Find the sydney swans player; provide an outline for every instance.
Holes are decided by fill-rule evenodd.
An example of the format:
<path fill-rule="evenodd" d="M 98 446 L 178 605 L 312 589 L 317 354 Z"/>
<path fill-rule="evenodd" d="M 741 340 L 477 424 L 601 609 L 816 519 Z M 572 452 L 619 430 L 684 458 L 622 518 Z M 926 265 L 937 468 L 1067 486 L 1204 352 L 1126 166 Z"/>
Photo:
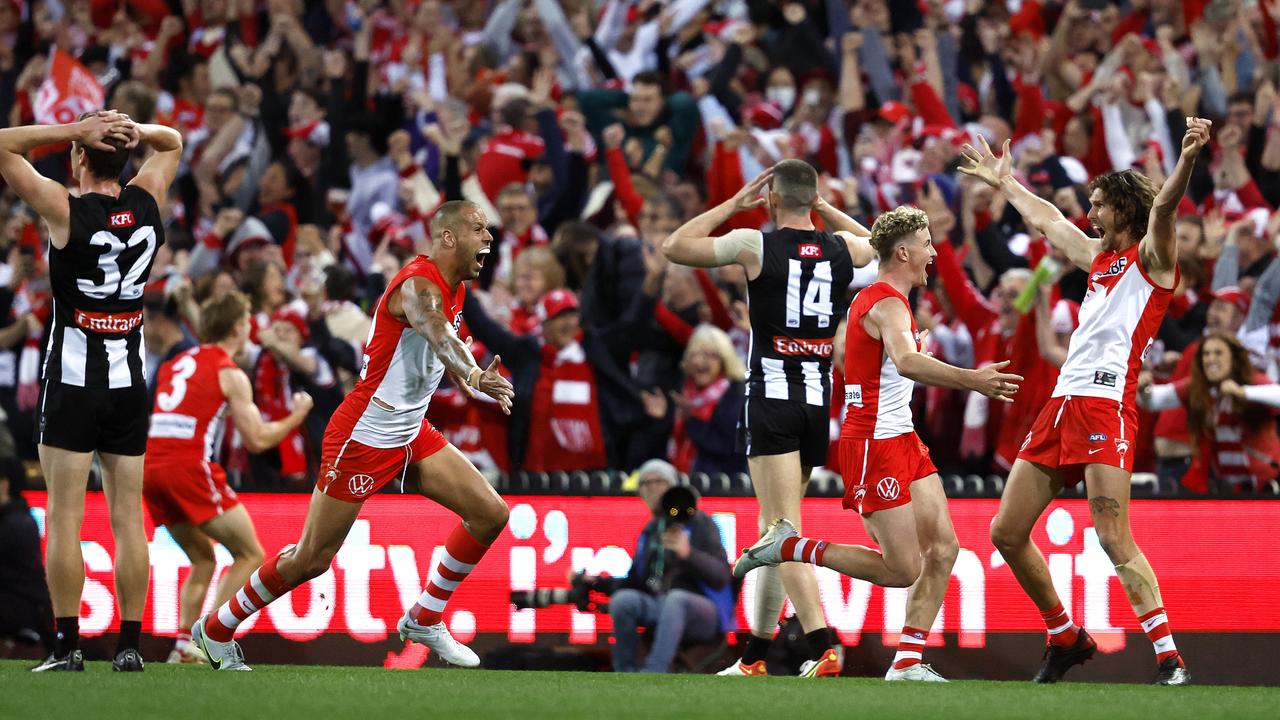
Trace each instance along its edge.
<path fill-rule="evenodd" d="M 981 151 L 965 145 L 965 172 L 1000 190 L 1032 227 L 1089 274 L 1089 284 L 1052 399 L 1040 412 L 1012 468 L 990 536 L 1017 579 L 1039 609 L 1049 631 L 1049 645 L 1036 682 L 1057 682 L 1070 667 L 1087 661 L 1096 651 L 1096 642 L 1065 613 L 1042 554 L 1029 537 L 1034 524 L 1065 483 L 1085 482 L 1095 530 L 1157 655 L 1159 685 L 1186 685 L 1190 677 L 1173 641 L 1154 572 L 1130 534 L 1129 515 L 1132 451 L 1137 431 L 1137 380 L 1144 356 L 1163 319 L 1179 277 L 1174 229 L 1176 209 L 1186 189 L 1198 151 L 1209 141 L 1210 121 L 1189 118 L 1176 167 L 1158 192 L 1150 180 L 1131 169 L 1102 175 L 1091 183 L 1089 218 L 1100 238 L 1088 238 L 1051 203 L 1040 199 L 1011 176 L 1009 142 L 998 159 L 985 144 Z"/>
<path fill-rule="evenodd" d="M 738 264 L 746 271 L 752 334 L 750 362 L 739 450 L 745 451 L 759 504 L 761 528 L 779 517 L 791 517 L 797 523 L 811 468 L 826 464 L 829 442 L 830 370 L 835 328 L 833 292 L 840 298 L 852 282 L 853 268 L 865 266 L 873 257 L 866 228 L 821 199 L 815 168 L 800 160 L 785 160 L 759 175 L 729 200 L 689 221 L 664 241 L 663 252 L 670 261 L 701 268 Z M 740 660 L 719 674 L 742 676 L 767 675 L 764 658 L 784 604 L 783 587 L 793 604 L 808 641 L 811 656 L 801 666 L 801 675 L 809 677 L 839 674 L 840 662 L 831 645 L 813 571 L 795 565 L 759 573 L 751 637 Z M 716 238 L 708 236 L 737 213 L 767 203 L 775 228 L 771 233 L 742 228 Z M 809 213 L 816 211 L 834 232 L 817 231 Z"/>
<path fill-rule="evenodd" d="M 228 601 L 264 558 L 252 521 L 214 457 L 223 437 L 224 419 L 228 414 L 247 451 L 257 453 L 276 446 L 305 420 L 314 402 L 306 393 L 295 393 L 290 415 L 267 423 L 255 403 L 249 376 L 233 361 L 245 348 L 251 329 L 250 302 L 243 294 L 234 291 L 207 301 L 200 307 L 199 330 L 206 343 L 182 353 L 158 368 L 156 397 L 148 439 L 144 478 L 144 500 L 154 525 L 164 526 L 191 562 L 191 569 L 181 587 L 179 599 L 179 633 L 169 662 L 201 662 L 204 658 L 185 632 L 198 617 L 216 567 L 212 538 L 229 550 L 233 561 L 218 587 L 217 605 Z"/>
<path fill-rule="evenodd" d="M 233 638 L 236 628 L 250 616 L 294 588 L 326 571 L 352 526 L 365 499 L 396 479 L 410 480 L 420 493 L 459 515 L 462 520 L 448 536 L 442 556 L 418 602 L 398 621 L 399 636 L 428 646 L 451 664 L 467 667 L 479 666 L 477 654 L 452 638 L 442 619 L 446 602 L 506 526 L 508 507 L 474 466 L 424 418 L 428 404 L 446 371 L 460 387 L 486 393 L 508 414 L 515 390 L 499 373 L 499 357 L 486 370 L 477 366 L 467 346 L 457 335 L 467 281 L 477 279 L 492 241 L 483 212 L 473 202 L 451 201 L 441 205 L 430 222 L 431 256 L 418 256 L 393 278 L 375 308 L 360 380 L 330 420 L 323 443 L 321 474 L 312 498 L 300 540 L 256 569 L 235 597 L 192 626 L 192 637 L 216 670 L 249 670 Z"/>
<path fill-rule="evenodd" d="M 846 491 L 842 506 L 859 512 L 871 537 L 882 547 L 880 553 L 864 546 L 836 545 L 801 537 L 788 519 L 780 519 L 735 562 L 734 574 L 740 578 L 752 569 L 797 561 L 824 566 L 852 577 L 888 587 L 910 587 L 898 651 L 884 679 L 935 682 L 946 681 L 921 660 L 927 638 L 942 603 L 959 548 L 939 476 L 928 451 L 914 431 L 910 402 L 916 382 L 947 388 L 972 390 L 1009 403 L 1023 377 L 999 372 L 1009 361 L 970 370 L 951 366 L 922 351 L 922 340 L 907 298 L 912 289 L 926 284 L 928 267 L 935 256 L 927 215 L 917 208 L 900 207 L 879 216 L 872 227 L 870 242 L 879 257 L 878 281 L 860 291 L 848 310 L 844 368 L 846 413 L 838 448 Z"/>
<path fill-rule="evenodd" d="M 165 242 L 160 206 L 177 171 L 182 152 L 181 136 L 173 129 L 157 125 L 139 125 L 116 111 L 101 111 L 64 125 L 0 129 L 0 173 L 21 199 L 45 220 L 50 236 L 49 266 L 54 308 L 44 360 L 36 442 L 48 489 L 47 574 L 57 631 L 54 652 L 36 671 L 83 671 L 78 641 L 78 620 L 85 574 L 79 538 L 88 476 L 95 452 L 100 460 L 115 544 L 115 580 L 121 623 L 113 670 L 143 671 L 138 646 L 150 568 L 142 515 L 143 466 L 149 413 L 142 340 L 142 295 L 157 248 Z M 80 194 L 73 197 L 61 183 L 41 176 L 23 156 L 39 146 L 72 143 L 72 169 Z M 129 183 L 122 187 L 119 179 L 132 149 L 141 142 L 153 150 Z"/>

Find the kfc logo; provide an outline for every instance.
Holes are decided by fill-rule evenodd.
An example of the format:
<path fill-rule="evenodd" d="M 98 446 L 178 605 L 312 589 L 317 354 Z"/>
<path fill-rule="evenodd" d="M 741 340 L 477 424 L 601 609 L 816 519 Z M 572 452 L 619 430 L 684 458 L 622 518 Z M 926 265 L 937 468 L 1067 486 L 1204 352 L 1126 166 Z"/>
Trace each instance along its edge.
<path fill-rule="evenodd" d="M 892 501 L 898 499 L 900 492 L 900 486 L 898 481 L 892 477 L 885 477 L 878 482 L 876 486 L 877 495 L 884 501 Z"/>
<path fill-rule="evenodd" d="M 816 244 L 803 244 L 799 246 L 799 258 L 820 258 L 822 255 L 820 246 Z"/>
<path fill-rule="evenodd" d="M 364 474 L 356 474 L 349 477 L 349 489 L 351 494 L 355 497 L 361 497 L 369 493 L 373 488 L 374 480 L 371 476 Z"/>
<path fill-rule="evenodd" d="M 123 212 L 114 213 L 109 216 L 109 227 L 114 229 L 131 227 L 136 223 L 132 212 L 128 211 L 121 211 Z"/>

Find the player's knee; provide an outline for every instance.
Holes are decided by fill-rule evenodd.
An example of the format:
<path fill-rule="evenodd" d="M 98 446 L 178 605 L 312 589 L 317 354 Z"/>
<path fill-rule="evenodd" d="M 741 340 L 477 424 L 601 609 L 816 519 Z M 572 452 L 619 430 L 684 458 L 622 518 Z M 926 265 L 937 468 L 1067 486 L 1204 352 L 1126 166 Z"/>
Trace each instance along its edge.
<path fill-rule="evenodd" d="M 331 548 L 322 548 L 311 551 L 304 551 L 300 548 L 294 550 L 294 560 L 297 571 L 302 577 L 301 582 L 309 581 L 321 575 L 330 568 L 339 546 Z"/>
<path fill-rule="evenodd" d="M 1029 540 L 1029 535 L 1016 528 L 1010 526 L 1006 523 L 1001 522 L 1001 518 L 997 516 L 993 521 L 990 527 L 989 534 L 991 540 L 996 549 L 1005 554 L 1022 546 Z"/>
<path fill-rule="evenodd" d="M 1122 564 L 1132 557 L 1133 540 L 1128 528 L 1115 524 L 1108 523 L 1095 526 L 1099 544 L 1114 564 Z"/>
<path fill-rule="evenodd" d="M 955 563 L 959 553 L 959 544 L 957 539 L 953 536 L 948 538 L 936 541 L 923 549 L 924 558 L 930 565 L 943 567 L 950 569 Z"/>
<path fill-rule="evenodd" d="M 889 565 L 890 574 L 886 581 L 885 585 L 889 587 L 905 588 L 914 585 L 921 575 L 923 564 L 921 557 L 917 554 L 913 557 L 901 559 Z"/>
<path fill-rule="evenodd" d="M 509 516 L 509 508 L 503 499 L 495 493 L 483 503 L 469 523 L 482 534 L 496 538 L 506 526 Z"/>
<path fill-rule="evenodd" d="M 253 567 L 258 567 L 265 561 L 265 554 L 261 546 L 256 541 L 252 543 L 237 547 L 231 550 L 233 560 Z"/>

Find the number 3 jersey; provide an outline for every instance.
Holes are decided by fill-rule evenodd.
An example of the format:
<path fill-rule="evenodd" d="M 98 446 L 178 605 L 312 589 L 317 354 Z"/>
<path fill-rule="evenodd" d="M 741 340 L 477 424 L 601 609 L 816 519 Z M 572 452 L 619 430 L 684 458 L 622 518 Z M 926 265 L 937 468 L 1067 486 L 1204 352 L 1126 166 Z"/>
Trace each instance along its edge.
<path fill-rule="evenodd" d="M 54 300 L 53 326 L 50 331 L 43 376 L 47 382 L 90 388 L 112 389 L 145 386 L 145 366 L 142 333 L 143 288 L 148 278 L 157 248 L 165 241 L 158 205 L 149 192 L 134 186 L 124 186 L 118 198 L 93 193 L 69 198 L 70 212 L 69 241 L 62 250 L 51 246 L 49 258 L 51 287 Z"/>
<path fill-rule="evenodd" d="M 207 344 L 187 350 L 160 367 L 157 373 L 156 396 L 152 413 L 146 451 L 148 466 L 171 464 L 198 464 L 213 458 L 214 449 L 219 447 L 227 401 L 220 384 L 221 370 L 238 368 L 231 357 L 220 345 Z"/>
<path fill-rule="evenodd" d="M 853 265 L 846 243 L 832 233 L 785 228 L 763 234 L 760 276 L 748 282 L 749 313 L 752 331 L 747 397 L 787 400 L 825 407 L 829 405 L 831 386 L 831 358 L 837 321 L 832 300 L 843 302 L 853 278 Z"/>

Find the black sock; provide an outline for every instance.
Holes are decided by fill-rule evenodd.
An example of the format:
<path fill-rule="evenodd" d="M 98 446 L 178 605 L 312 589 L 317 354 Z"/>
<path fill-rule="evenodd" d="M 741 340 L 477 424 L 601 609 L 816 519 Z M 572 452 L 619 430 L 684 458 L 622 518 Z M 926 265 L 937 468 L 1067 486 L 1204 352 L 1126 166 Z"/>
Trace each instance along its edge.
<path fill-rule="evenodd" d="M 116 652 L 117 655 L 121 652 L 128 649 L 138 650 L 142 621 L 121 621 L 119 636 Z"/>
<path fill-rule="evenodd" d="M 79 647 L 78 616 L 71 617 L 60 617 L 55 619 L 56 633 L 55 637 L 54 654 L 56 658 L 63 658 Z"/>
<path fill-rule="evenodd" d="M 810 650 L 810 659 L 818 661 L 832 645 L 830 636 L 826 627 L 822 627 L 805 634 L 805 638 Z"/>
<path fill-rule="evenodd" d="M 772 639 L 765 639 L 752 635 L 747 642 L 741 660 L 744 664 L 749 665 L 764 659 L 772 643 Z"/>

